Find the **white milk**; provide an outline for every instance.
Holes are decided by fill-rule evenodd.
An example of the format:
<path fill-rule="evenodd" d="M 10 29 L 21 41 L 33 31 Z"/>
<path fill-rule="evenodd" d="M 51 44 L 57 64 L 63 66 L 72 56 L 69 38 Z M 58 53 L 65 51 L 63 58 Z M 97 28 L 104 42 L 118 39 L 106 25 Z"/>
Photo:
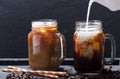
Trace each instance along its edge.
<path fill-rule="evenodd" d="M 95 30 L 97 31 L 93 31 L 87 32 L 89 31 L 84 32 L 80 31 L 76 33 L 77 35 L 78 37 L 79 35 L 79 38 L 81 42 L 81 43 L 85 41 L 88 41 L 90 39 L 94 39 L 94 37 L 98 35 L 100 32 L 99 30 Z"/>
<path fill-rule="evenodd" d="M 88 6 L 87 14 L 86 23 L 86 28 L 87 30 L 89 19 L 90 13 L 92 4 L 94 3 L 92 2 L 96 2 L 108 8 L 112 11 L 115 11 L 120 10 L 120 0 L 90 0 Z"/>
<path fill-rule="evenodd" d="M 99 33 L 99 31 L 89 32 L 87 31 L 91 28 L 88 28 L 89 24 L 88 25 L 90 13 L 92 4 L 94 3 L 92 2 L 96 2 L 108 8 L 112 11 L 120 10 L 120 0 L 90 0 L 88 6 L 87 13 L 86 24 L 86 28 L 83 30 L 86 30 L 86 32 L 82 32 L 78 33 L 81 38 L 82 41 L 88 40 L 89 38 L 93 37 Z"/>
<path fill-rule="evenodd" d="M 89 19 L 90 14 L 92 3 L 93 5 L 93 0 L 90 0 L 88 6 L 87 13 L 86 24 L 86 28 L 87 30 Z"/>

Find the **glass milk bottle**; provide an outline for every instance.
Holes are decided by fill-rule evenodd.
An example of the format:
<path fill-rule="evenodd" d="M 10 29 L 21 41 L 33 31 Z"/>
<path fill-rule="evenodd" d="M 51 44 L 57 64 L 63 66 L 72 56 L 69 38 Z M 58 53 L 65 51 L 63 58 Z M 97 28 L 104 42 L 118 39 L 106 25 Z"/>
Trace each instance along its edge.
<path fill-rule="evenodd" d="M 65 44 L 66 44 L 64 35 L 63 35 L 59 32 L 57 28 L 58 28 L 57 25 L 57 21 L 52 19 L 43 19 L 36 21 L 32 21 L 32 30 L 28 35 L 28 50 L 29 64 L 32 68 L 36 69 L 49 70 L 54 70 L 58 68 L 62 62 L 64 60 L 66 51 L 65 51 L 66 49 Z"/>
<path fill-rule="evenodd" d="M 79 73 L 89 74 L 89 73 L 91 74 L 99 72 L 103 69 L 104 65 L 104 55 L 105 39 L 109 39 L 111 42 L 111 59 L 110 61 L 106 61 L 106 63 L 111 63 L 114 59 L 116 51 L 115 41 L 113 36 L 110 34 L 105 34 L 103 31 L 102 25 L 101 21 L 97 20 L 90 20 L 87 25 L 87 28 L 86 25 L 86 21 L 80 21 L 76 22 L 76 27 L 75 32 L 73 37 L 74 45 L 74 66 L 75 70 Z"/>

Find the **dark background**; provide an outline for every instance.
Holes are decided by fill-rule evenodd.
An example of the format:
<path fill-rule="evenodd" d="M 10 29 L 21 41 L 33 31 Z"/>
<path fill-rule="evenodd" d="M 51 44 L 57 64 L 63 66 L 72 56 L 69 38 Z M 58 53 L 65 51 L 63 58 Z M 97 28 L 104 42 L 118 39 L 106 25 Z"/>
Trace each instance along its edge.
<path fill-rule="evenodd" d="M 88 0 L 0 0 L 0 58 L 4 58 L 8 57 L 13 58 L 21 58 L 27 57 L 27 36 L 28 34 L 31 30 L 31 21 L 37 19 L 49 19 L 47 18 L 53 19 L 57 19 L 58 23 L 58 27 L 62 34 L 64 34 L 66 38 L 67 46 L 67 57 L 73 57 L 73 43 L 72 38 L 74 31 L 75 25 L 75 21 L 80 20 L 85 20 L 86 18 L 87 10 Z M 94 3 L 92 7 L 90 19 L 97 19 L 102 21 L 103 23 L 104 32 L 106 33 L 110 33 L 115 37 L 117 50 L 117 57 L 120 57 L 120 15 L 120 11 L 113 12 L 106 8 L 100 5 L 101 4 Z M 107 45 L 106 48 L 107 49 L 105 52 L 107 56 L 111 54 L 109 54 L 110 50 L 110 45 Z"/>

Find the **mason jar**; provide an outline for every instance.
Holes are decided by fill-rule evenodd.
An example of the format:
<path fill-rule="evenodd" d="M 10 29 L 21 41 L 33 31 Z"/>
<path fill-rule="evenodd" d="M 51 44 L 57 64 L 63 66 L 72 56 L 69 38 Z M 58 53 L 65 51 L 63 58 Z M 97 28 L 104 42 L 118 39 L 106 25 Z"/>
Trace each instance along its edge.
<path fill-rule="evenodd" d="M 65 57 L 66 49 L 66 43 L 64 35 L 61 34 L 60 31 L 58 31 L 57 21 L 52 19 L 42 19 L 40 20 L 32 21 L 32 29 L 30 33 L 28 35 L 28 52 L 29 64 L 32 68 L 36 69 L 49 70 L 56 70 L 61 64 Z"/>
<path fill-rule="evenodd" d="M 73 37 L 74 45 L 74 67 L 77 72 L 83 74 L 96 74 L 100 72 L 104 67 L 105 63 L 109 63 L 110 64 L 114 60 L 116 52 L 116 48 L 115 41 L 114 37 L 110 34 L 106 33 L 103 32 L 102 23 L 101 21 L 97 20 L 91 20 L 87 23 L 89 24 L 86 24 L 86 21 L 77 21 L 76 24 L 75 32 Z M 111 60 L 105 61 L 103 60 L 105 60 L 104 53 L 105 43 L 105 39 L 109 39 L 111 42 Z"/>

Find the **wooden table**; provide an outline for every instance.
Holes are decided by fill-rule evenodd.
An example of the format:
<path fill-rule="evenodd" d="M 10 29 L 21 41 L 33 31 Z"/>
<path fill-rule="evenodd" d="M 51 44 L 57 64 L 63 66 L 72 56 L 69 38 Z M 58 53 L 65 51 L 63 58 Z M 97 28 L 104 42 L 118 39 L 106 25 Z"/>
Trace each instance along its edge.
<path fill-rule="evenodd" d="M 67 71 L 72 74 L 75 74 L 76 72 L 74 69 L 74 67 L 70 65 L 62 65 L 62 67 L 61 65 L 59 69 L 65 69 L 63 70 Z M 6 79 L 6 75 L 9 73 L 6 72 L 2 72 L 2 69 L 7 69 L 7 65 L 1 65 L 0 68 L 0 79 Z M 27 69 L 31 69 L 31 67 L 27 65 L 14 65 L 14 66 Z M 120 66 L 116 65 L 112 65 L 112 71 L 120 70 Z M 105 68 L 109 68 L 109 66 L 105 66 Z"/>

